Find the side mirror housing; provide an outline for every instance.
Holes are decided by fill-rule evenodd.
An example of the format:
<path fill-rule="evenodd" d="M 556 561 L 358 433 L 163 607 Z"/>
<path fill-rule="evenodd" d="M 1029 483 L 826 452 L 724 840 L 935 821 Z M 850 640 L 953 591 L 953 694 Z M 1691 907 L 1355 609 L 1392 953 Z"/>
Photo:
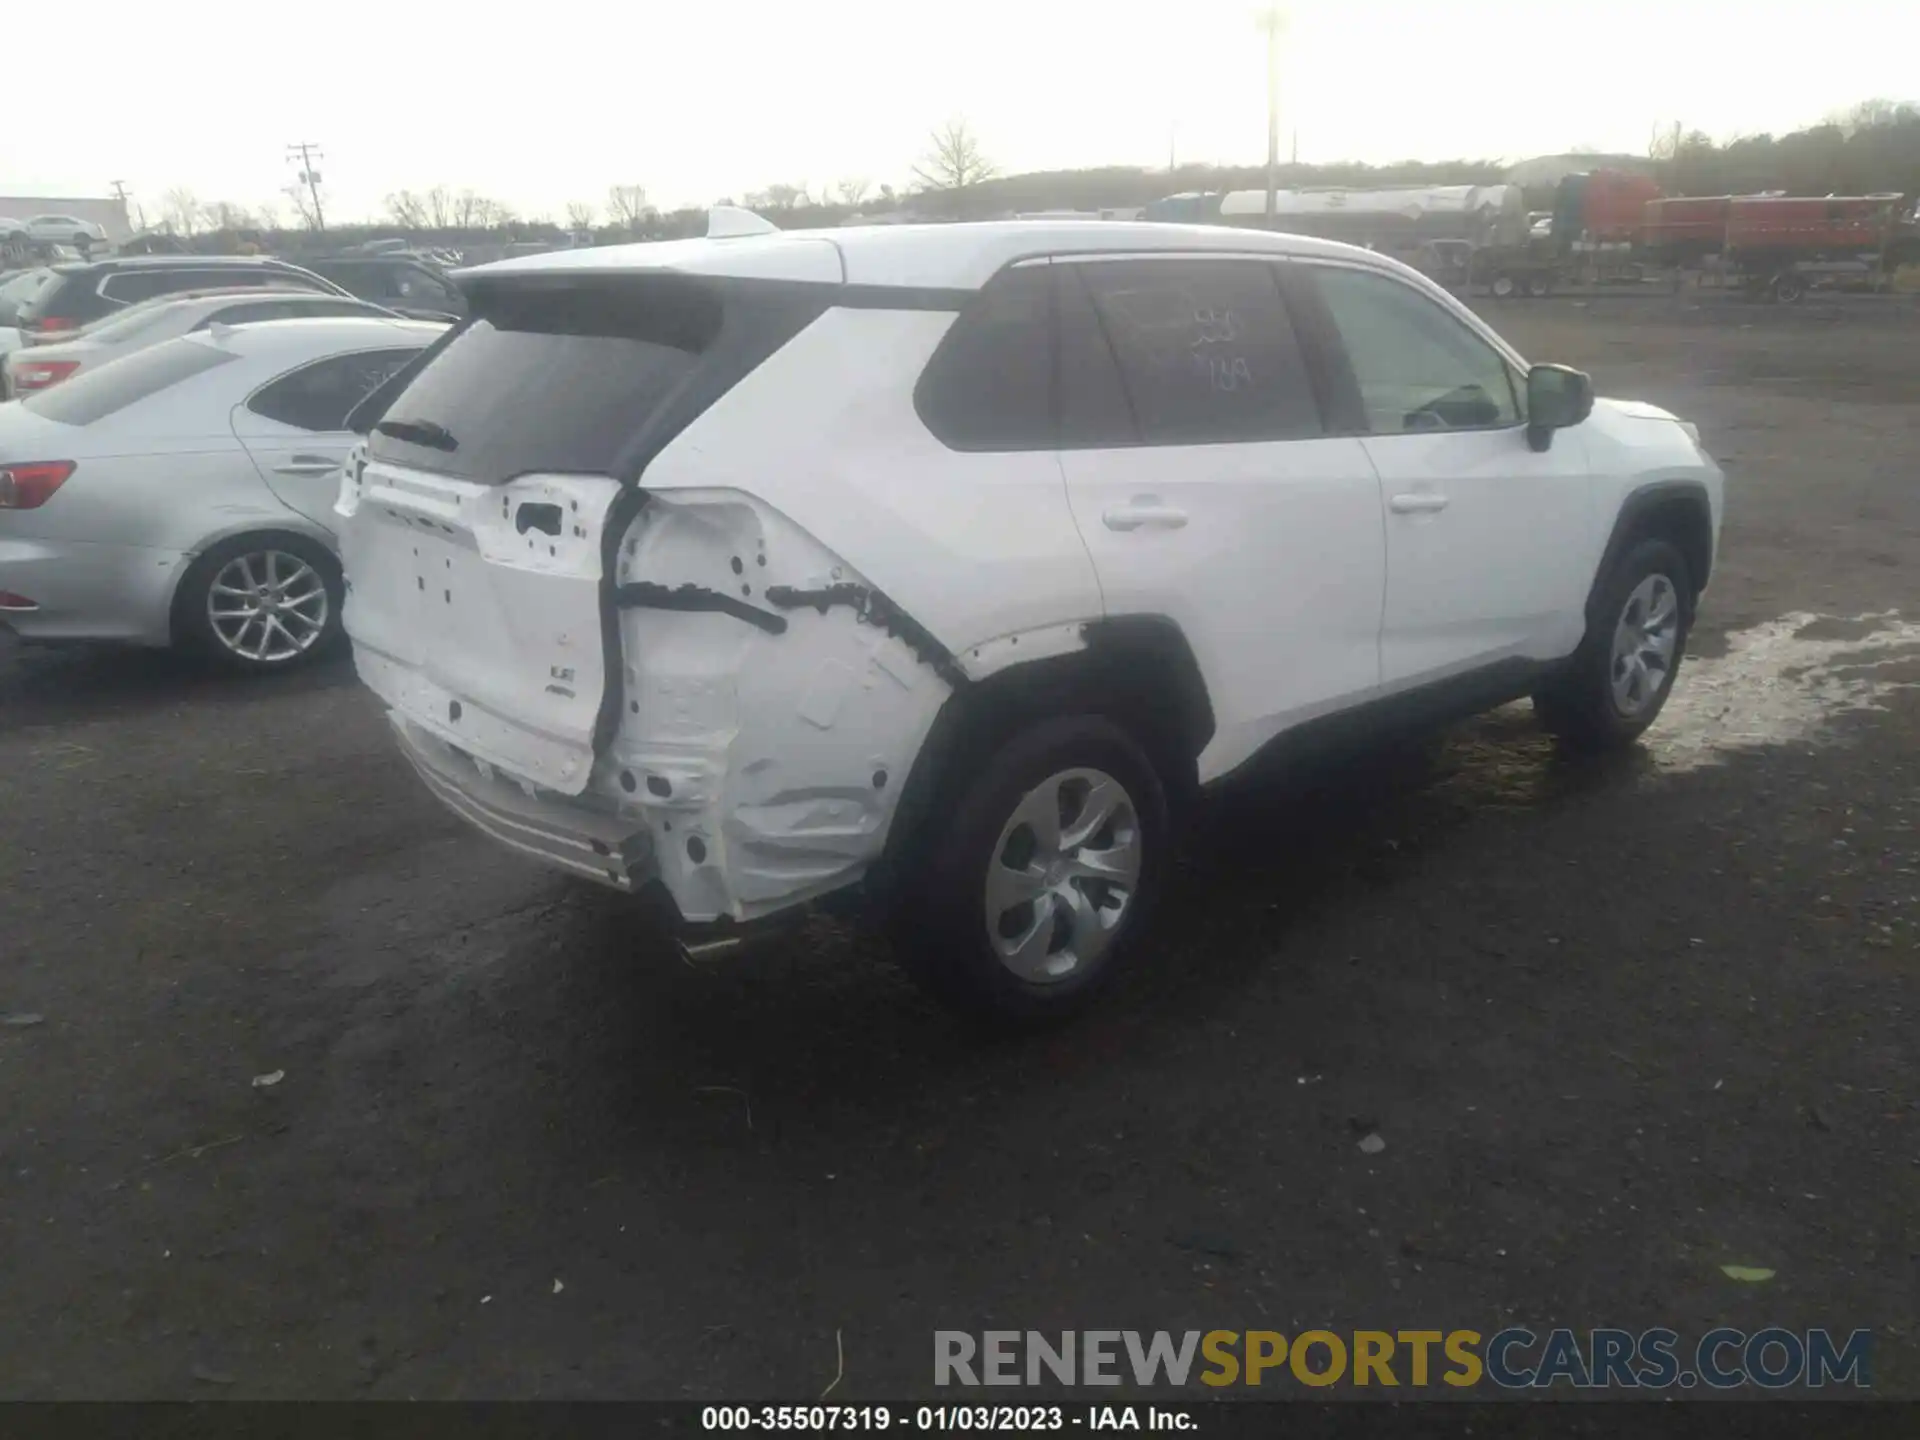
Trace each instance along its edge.
<path fill-rule="evenodd" d="M 1526 378 L 1529 445 L 1536 451 L 1548 450 L 1554 430 L 1581 424 L 1591 413 L 1594 399 L 1591 378 L 1584 372 L 1563 365 L 1542 364 L 1531 367 Z"/>

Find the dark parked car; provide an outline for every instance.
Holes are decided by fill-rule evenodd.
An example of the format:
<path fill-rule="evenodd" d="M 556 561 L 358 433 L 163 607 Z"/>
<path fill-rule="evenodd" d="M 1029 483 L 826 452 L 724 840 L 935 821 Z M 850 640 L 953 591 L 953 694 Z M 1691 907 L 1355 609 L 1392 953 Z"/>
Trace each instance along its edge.
<path fill-rule="evenodd" d="M 458 320 L 466 315 L 466 301 L 458 288 L 442 270 L 414 256 L 390 254 L 354 254 L 306 260 L 308 267 L 357 296 L 415 319 Z"/>
<path fill-rule="evenodd" d="M 52 278 L 21 304 L 15 322 L 26 336 L 35 341 L 67 334 L 127 306 L 163 295 L 232 287 L 252 289 L 281 286 L 345 295 L 347 290 L 309 270 L 269 257 L 152 255 L 51 266 Z"/>

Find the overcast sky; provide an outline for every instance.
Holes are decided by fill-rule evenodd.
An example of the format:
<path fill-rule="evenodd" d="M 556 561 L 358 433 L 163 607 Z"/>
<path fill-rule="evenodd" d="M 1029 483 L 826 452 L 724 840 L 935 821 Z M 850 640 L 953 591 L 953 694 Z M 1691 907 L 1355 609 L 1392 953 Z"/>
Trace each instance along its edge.
<path fill-rule="evenodd" d="M 321 142 L 329 217 L 374 219 L 397 188 L 470 187 L 529 214 L 561 217 L 572 199 L 603 204 L 610 183 L 641 183 L 661 207 L 704 203 L 782 182 L 822 186 L 849 176 L 906 185 L 931 125 L 964 115 L 1002 171 L 1110 164 L 1166 165 L 1171 141 L 1181 159 L 1258 163 L 1265 152 L 1265 60 L 1254 0 L 828 0 L 661 5 L 647 0 L 432 6 L 401 0 L 181 5 L 102 0 L 84 7 L 9 5 L 0 40 L 14 84 L 39 97 L 0 128 L 0 194 L 96 195 L 120 178 L 152 215 L 170 187 L 251 207 L 275 198 L 294 175 L 283 146 L 298 139 Z M 1296 130 L 1302 160 L 1532 156 L 1581 146 L 1642 153 L 1655 124 L 1677 120 L 1715 135 L 1796 128 L 1866 97 L 1920 98 L 1914 0 L 1831 0 L 1756 6 L 1731 0 L 1531 0 L 1291 0 L 1283 66 L 1283 154 Z"/>

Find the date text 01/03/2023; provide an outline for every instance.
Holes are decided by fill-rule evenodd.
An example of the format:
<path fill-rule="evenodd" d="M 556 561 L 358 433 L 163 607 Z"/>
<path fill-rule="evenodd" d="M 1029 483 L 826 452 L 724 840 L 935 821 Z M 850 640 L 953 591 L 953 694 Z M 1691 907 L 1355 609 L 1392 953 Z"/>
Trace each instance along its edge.
<path fill-rule="evenodd" d="M 1195 1429 L 1193 1417 L 1186 1410 L 1154 1406 L 1114 1405 L 984 1405 L 950 1404 L 908 1406 L 815 1404 L 808 1405 L 704 1406 L 701 1412 L 701 1428 L 706 1431 L 758 1432 L 843 1431 L 992 1432 L 1142 1430 L 1174 1432 Z"/>

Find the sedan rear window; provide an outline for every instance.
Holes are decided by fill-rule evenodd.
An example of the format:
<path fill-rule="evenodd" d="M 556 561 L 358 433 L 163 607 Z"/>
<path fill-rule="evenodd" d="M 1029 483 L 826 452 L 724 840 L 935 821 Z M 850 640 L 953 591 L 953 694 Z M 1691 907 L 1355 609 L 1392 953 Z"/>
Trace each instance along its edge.
<path fill-rule="evenodd" d="M 720 329 L 723 305 L 713 288 L 677 279 L 501 290 L 484 298 L 480 315 L 452 338 L 384 409 L 370 440 L 370 453 L 410 466 L 496 484 L 533 471 L 612 474 L 647 422 L 687 382 Z"/>
<path fill-rule="evenodd" d="M 89 425 L 173 385 L 238 358 L 231 352 L 189 339 L 179 339 L 146 349 L 94 369 L 86 369 L 58 386 L 22 398 L 18 403 L 44 419 L 75 426 Z"/>

